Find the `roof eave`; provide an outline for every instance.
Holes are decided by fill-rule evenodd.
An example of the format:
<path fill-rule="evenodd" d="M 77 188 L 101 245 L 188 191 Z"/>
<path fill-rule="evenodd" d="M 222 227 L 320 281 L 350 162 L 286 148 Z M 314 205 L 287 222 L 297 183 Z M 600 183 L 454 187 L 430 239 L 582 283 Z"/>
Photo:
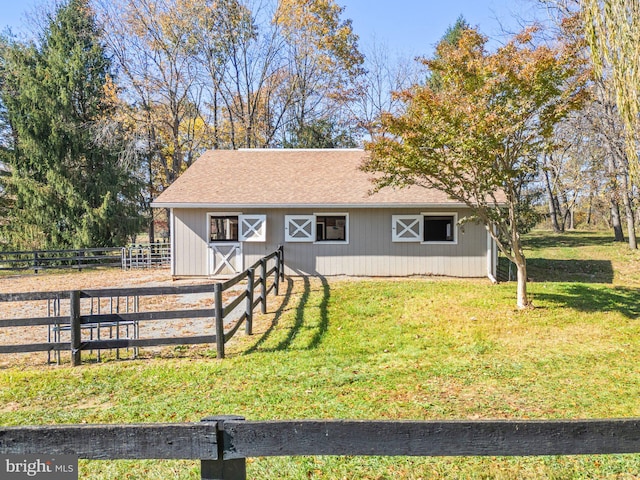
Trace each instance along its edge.
<path fill-rule="evenodd" d="M 176 208 L 195 209 L 282 209 L 293 208 L 297 209 L 308 208 L 411 208 L 468 208 L 466 204 L 459 202 L 429 203 L 430 202 L 414 203 L 356 203 L 352 204 L 338 203 L 323 203 L 319 204 L 305 203 L 266 204 L 262 203 L 258 204 L 253 204 L 249 203 L 243 204 L 210 203 L 196 202 L 152 202 L 150 207 L 157 208 L 167 208 L 172 209 Z"/>

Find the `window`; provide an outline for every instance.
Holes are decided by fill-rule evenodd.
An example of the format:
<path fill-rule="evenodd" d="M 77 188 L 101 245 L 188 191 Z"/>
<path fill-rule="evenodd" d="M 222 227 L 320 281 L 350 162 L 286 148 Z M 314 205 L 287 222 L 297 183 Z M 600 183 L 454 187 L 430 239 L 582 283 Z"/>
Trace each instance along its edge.
<path fill-rule="evenodd" d="M 422 215 L 392 215 L 392 242 L 418 242 L 422 241 L 423 221 Z"/>
<path fill-rule="evenodd" d="M 266 242 L 266 214 L 248 214 L 246 215 L 239 215 L 238 219 L 239 221 L 239 240 L 245 242 Z"/>
<path fill-rule="evenodd" d="M 320 216 L 316 215 L 316 241 L 347 241 L 346 232 L 346 215 L 328 215 Z"/>
<path fill-rule="evenodd" d="M 210 215 L 209 242 L 231 241 L 238 241 L 238 215 Z"/>
<path fill-rule="evenodd" d="M 285 241 L 290 242 L 309 242 L 344 243 L 348 242 L 348 214 L 301 214 L 297 215 L 285 215 Z"/>
<path fill-rule="evenodd" d="M 314 242 L 314 215 L 285 215 L 285 241 L 290 242 Z"/>
<path fill-rule="evenodd" d="M 392 215 L 392 242 L 403 242 L 453 244 L 457 244 L 457 213 L 441 213 L 436 213 L 408 214 L 396 215 Z"/>
<path fill-rule="evenodd" d="M 455 215 L 424 215 L 424 225 L 423 229 L 424 235 L 424 242 L 456 242 L 455 234 L 456 220 Z"/>

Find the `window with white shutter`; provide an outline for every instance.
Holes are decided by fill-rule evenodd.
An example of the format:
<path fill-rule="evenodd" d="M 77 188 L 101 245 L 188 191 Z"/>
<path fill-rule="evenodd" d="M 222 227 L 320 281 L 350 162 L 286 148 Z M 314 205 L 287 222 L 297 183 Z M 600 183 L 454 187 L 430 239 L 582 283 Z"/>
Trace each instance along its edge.
<path fill-rule="evenodd" d="M 421 242 L 423 239 L 423 215 L 392 215 L 392 242 Z"/>
<path fill-rule="evenodd" d="M 285 215 L 285 241 L 290 242 L 313 242 L 315 239 L 315 215 Z"/>
<path fill-rule="evenodd" d="M 239 232 L 238 236 L 239 241 L 248 242 L 266 242 L 266 214 L 247 214 L 238 216 Z"/>

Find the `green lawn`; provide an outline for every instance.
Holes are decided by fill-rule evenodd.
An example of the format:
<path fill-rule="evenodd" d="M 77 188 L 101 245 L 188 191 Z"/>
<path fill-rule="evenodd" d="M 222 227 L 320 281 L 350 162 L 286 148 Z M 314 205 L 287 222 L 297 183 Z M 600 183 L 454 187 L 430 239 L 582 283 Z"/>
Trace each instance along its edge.
<path fill-rule="evenodd" d="M 370 419 L 455 419 L 516 418 L 531 419 L 640 417 L 640 293 L 640 254 L 609 241 L 607 234 L 575 233 L 560 236 L 537 231 L 527 238 L 534 309 L 519 312 L 515 307 L 515 283 L 495 285 L 483 280 L 410 279 L 406 280 L 288 280 L 279 304 L 272 302 L 270 314 L 257 320 L 255 335 L 231 342 L 226 360 L 215 360 L 214 350 L 174 350 L 174 358 L 149 358 L 133 361 L 111 361 L 79 367 L 21 368 L 0 370 L 0 424 L 9 425 L 68 423 L 174 422 L 197 421 L 208 415 L 237 414 L 253 420 L 319 418 Z M 533 478 L 595 478 L 628 479 L 640 477 L 640 455 L 511 458 L 447 458 L 316 457 L 248 459 L 248 478 L 260 479 Z M 198 462 L 92 462 L 81 462 L 80 478 L 137 479 L 199 478 Z"/>

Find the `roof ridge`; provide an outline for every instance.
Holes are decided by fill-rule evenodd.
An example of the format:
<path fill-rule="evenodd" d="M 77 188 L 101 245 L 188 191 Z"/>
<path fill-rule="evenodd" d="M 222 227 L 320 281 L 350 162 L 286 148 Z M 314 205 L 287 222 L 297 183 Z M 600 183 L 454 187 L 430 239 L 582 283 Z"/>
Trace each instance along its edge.
<path fill-rule="evenodd" d="M 347 151 L 362 152 L 366 151 L 362 148 L 240 148 L 236 150 L 245 152 L 250 151 L 267 151 L 272 152 L 279 151 L 277 152 L 292 151 L 314 151 L 341 151 L 339 152 Z M 225 150 L 228 151 L 233 151 L 231 150 Z M 211 151 L 216 151 L 215 149 Z"/>

